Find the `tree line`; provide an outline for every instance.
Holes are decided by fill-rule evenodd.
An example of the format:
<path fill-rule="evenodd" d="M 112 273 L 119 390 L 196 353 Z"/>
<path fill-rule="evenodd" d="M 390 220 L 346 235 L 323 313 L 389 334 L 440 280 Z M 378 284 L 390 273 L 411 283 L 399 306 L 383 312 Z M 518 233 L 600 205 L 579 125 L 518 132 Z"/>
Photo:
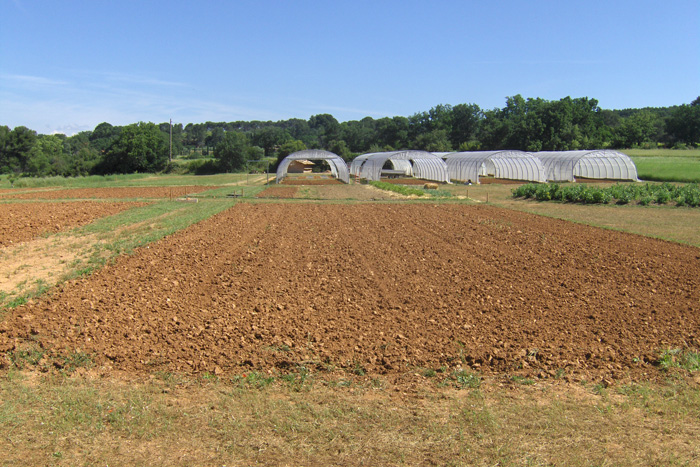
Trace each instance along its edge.
<path fill-rule="evenodd" d="M 700 146 L 700 96 L 688 104 L 670 107 L 614 110 L 601 109 L 596 99 L 568 97 L 553 101 L 516 95 L 507 98 L 505 107 L 483 111 L 477 104 L 440 105 L 407 117 L 400 116 L 340 122 L 330 114 L 313 115 L 307 120 L 296 118 L 280 121 L 247 121 L 176 124 L 141 122 L 123 126 L 101 123 L 91 131 L 84 131 L 69 137 L 61 134 L 43 135 L 23 126 L 13 128 L 0 125 L 0 173 L 31 176 L 78 176 L 82 175 L 186 170 L 195 173 L 228 172 L 267 166 L 267 161 L 280 159 L 293 152 L 306 148 L 323 149 L 333 152 L 348 160 L 361 153 L 408 149 L 417 149 L 435 152 L 511 149 L 529 151 L 653 147 L 683 148 Z M 194 159 L 184 166 L 170 163 L 170 150 L 175 156 Z"/>

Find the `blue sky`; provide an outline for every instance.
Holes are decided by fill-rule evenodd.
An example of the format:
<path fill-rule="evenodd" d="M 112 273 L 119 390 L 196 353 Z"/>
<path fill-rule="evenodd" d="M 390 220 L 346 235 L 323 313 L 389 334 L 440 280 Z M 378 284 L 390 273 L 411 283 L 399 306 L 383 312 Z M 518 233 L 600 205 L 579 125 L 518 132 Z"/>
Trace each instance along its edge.
<path fill-rule="evenodd" d="M 700 0 L 486 1 L 362 1 L 206 1 L 112 1 L 0 0 L 0 125 L 29 127 L 40 133 L 89 131 L 102 122 L 123 125 L 140 121 L 192 123 L 211 121 L 306 119 L 315 114 L 330 113 L 341 121 L 399 115 L 408 116 L 440 104 L 476 103 L 484 110 L 504 106 L 506 96 L 542 97 L 553 101 L 567 96 L 596 98 L 602 108 L 613 109 L 668 106 L 689 103 L 700 94 Z"/>

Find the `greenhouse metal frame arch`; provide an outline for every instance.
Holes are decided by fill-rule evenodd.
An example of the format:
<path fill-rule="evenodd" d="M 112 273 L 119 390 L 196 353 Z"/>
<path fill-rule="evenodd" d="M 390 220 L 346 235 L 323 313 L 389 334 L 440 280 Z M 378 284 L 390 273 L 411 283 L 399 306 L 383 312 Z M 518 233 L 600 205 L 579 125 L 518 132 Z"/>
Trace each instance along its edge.
<path fill-rule="evenodd" d="M 333 177 L 337 178 L 345 183 L 349 183 L 349 173 L 347 164 L 341 157 L 334 153 L 327 151 L 313 149 L 298 151 L 287 156 L 280 162 L 276 174 L 276 183 L 280 183 L 287 175 L 288 168 L 291 162 L 297 160 L 325 160 L 329 164 Z"/>
<path fill-rule="evenodd" d="M 350 171 L 355 177 L 374 181 L 380 181 L 383 168 L 386 162 L 390 161 L 395 169 L 403 171 L 408 175 L 412 174 L 416 178 L 445 183 L 449 183 L 449 176 L 446 165 L 443 159 L 431 153 L 424 151 L 407 150 L 406 151 L 379 152 L 360 155 L 351 162 Z"/>
<path fill-rule="evenodd" d="M 594 179 L 600 179 L 634 181 L 638 181 L 638 176 L 636 166 L 629 156 L 618 151 L 610 150 L 585 150 L 581 151 L 547 151 L 539 152 L 532 154 L 541 160 L 545 170 L 547 181 L 575 181 L 575 177 Z"/>
<path fill-rule="evenodd" d="M 546 183 L 546 174 L 542 162 L 535 156 L 527 152 L 512 150 L 502 150 L 498 151 L 474 151 L 451 153 L 443 156 L 448 167 L 450 179 L 465 182 L 479 183 L 479 177 L 493 175 L 495 178 L 539 182 Z"/>

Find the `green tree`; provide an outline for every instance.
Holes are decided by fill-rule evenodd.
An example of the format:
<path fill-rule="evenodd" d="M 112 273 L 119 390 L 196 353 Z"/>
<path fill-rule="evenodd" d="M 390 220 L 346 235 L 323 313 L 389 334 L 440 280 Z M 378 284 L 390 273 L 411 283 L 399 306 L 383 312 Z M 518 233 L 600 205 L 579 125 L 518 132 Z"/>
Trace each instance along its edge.
<path fill-rule="evenodd" d="M 29 152 L 27 160 L 27 172 L 32 175 L 38 176 L 61 175 L 65 175 L 66 170 L 68 163 L 64 150 L 63 142 L 57 135 L 40 135 L 37 140 L 36 143 Z"/>
<path fill-rule="evenodd" d="M 640 145 L 647 142 L 655 142 L 657 139 L 657 116 L 649 111 L 642 110 L 624 119 L 621 124 L 617 129 L 615 136 L 615 146 L 621 148 L 629 148 Z"/>
<path fill-rule="evenodd" d="M 249 146 L 248 138 L 242 133 L 235 131 L 227 131 L 224 136 L 221 142 L 218 143 L 214 149 L 214 157 L 217 159 L 220 169 L 226 172 L 238 171 L 244 168 L 247 158 Z"/>
<path fill-rule="evenodd" d="M 164 135 L 155 123 L 141 123 L 124 126 L 119 136 L 109 147 L 105 152 L 105 156 L 98 170 L 103 173 L 131 173 L 138 172 L 142 173 L 155 172 L 163 169 L 168 161 L 168 144 Z"/>
<path fill-rule="evenodd" d="M 285 142 L 289 140 L 290 136 L 286 131 L 279 127 L 273 126 L 268 126 L 259 130 L 253 131 L 251 139 L 253 144 L 263 148 L 265 152 L 265 157 L 272 157 L 276 149 Z"/>
<path fill-rule="evenodd" d="M 298 140 L 290 140 L 281 145 L 277 153 L 277 159 L 273 169 L 276 171 L 279 164 L 282 160 L 290 154 L 303 150 L 307 149 L 306 145 L 302 141 Z"/>
<path fill-rule="evenodd" d="M 458 104 L 452 108 L 452 125 L 449 136 L 453 147 L 458 147 L 463 144 L 474 140 L 477 136 L 483 117 L 483 113 L 477 104 Z"/>
<path fill-rule="evenodd" d="M 92 148 L 101 153 L 105 152 L 112 143 L 117 140 L 121 131 L 121 127 L 116 127 L 106 122 L 98 124 L 89 136 L 89 141 Z"/>
<path fill-rule="evenodd" d="M 338 141 L 333 141 L 329 142 L 329 146 L 328 150 L 336 154 L 341 157 L 346 161 L 352 160 L 352 154 L 344 140 L 340 140 Z"/>
<path fill-rule="evenodd" d="M 370 144 L 370 148 L 374 145 L 382 147 L 390 147 L 396 149 L 407 149 L 409 146 L 409 118 L 397 116 L 392 118 L 387 117 L 376 120 L 376 140 Z"/>
<path fill-rule="evenodd" d="M 322 148 L 326 148 L 328 143 L 328 142 L 340 139 L 340 125 L 336 119 L 331 114 L 319 114 L 319 115 L 310 116 L 309 123 L 310 128 L 314 131 Z"/>
<path fill-rule="evenodd" d="M 188 123 L 184 129 L 183 141 L 185 145 L 196 148 L 202 147 L 205 143 L 206 138 L 207 134 L 207 128 L 205 124 L 200 123 L 196 124 Z"/>
<path fill-rule="evenodd" d="M 225 133 L 224 129 L 218 126 L 213 128 L 210 135 L 206 137 L 205 141 L 207 146 L 215 148 L 220 142 L 224 140 Z"/>
<path fill-rule="evenodd" d="M 666 122 L 666 130 L 673 142 L 679 142 L 694 145 L 700 144 L 700 96 L 688 105 L 682 105 L 675 110 Z"/>
<path fill-rule="evenodd" d="M 452 151 L 449 139 L 447 135 L 447 130 L 433 130 L 427 133 L 420 134 L 416 140 L 416 148 L 432 152 L 448 152 Z"/>
<path fill-rule="evenodd" d="M 0 134 L 0 172 L 6 173 L 13 172 L 17 173 L 27 170 L 27 161 L 31 150 L 36 143 L 37 137 L 36 132 L 23 126 L 17 126 L 10 132 L 8 127 L 2 127 Z"/>

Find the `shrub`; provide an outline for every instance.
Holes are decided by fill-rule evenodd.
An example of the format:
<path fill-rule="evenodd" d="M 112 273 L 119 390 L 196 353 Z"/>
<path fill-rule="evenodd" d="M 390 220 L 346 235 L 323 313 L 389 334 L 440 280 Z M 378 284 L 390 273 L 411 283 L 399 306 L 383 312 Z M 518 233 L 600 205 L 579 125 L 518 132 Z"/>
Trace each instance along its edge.
<path fill-rule="evenodd" d="M 671 198 L 671 196 L 669 192 L 665 190 L 661 190 L 656 193 L 656 202 L 659 204 L 666 204 Z"/>
<path fill-rule="evenodd" d="M 552 199 L 549 186 L 547 185 L 538 185 L 536 190 L 535 193 L 535 199 L 538 201 L 545 201 L 550 200 Z"/>

